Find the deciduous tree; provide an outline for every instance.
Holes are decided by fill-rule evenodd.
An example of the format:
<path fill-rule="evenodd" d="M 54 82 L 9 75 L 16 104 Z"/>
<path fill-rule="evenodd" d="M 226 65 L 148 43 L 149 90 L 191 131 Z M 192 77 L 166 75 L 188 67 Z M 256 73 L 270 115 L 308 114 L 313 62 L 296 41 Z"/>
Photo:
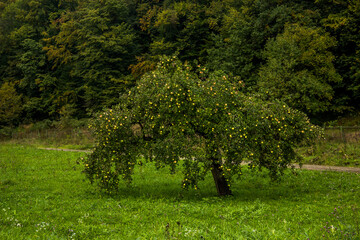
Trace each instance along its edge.
<path fill-rule="evenodd" d="M 21 100 L 21 96 L 17 94 L 16 90 L 13 84 L 6 82 L 0 86 L 0 126 L 3 125 L 12 125 L 16 120 L 18 117 L 22 109 Z"/>
<path fill-rule="evenodd" d="M 117 190 L 120 178 L 130 183 L 132 174 L 137 163 L 141 158 L 154 162 L 157 167 L 169 166 L 171 172 L 175 172 L 178 165 L 182 162 L 184 178 L 182 182 L 182 188 L 197 187 L 198 182 L 204 178 L 207 172 L 211 171 L 219 195 L 231 195 L 230 185 L 231 180 L 235 175 L 241 176 L 243 161 L 248 161 L 251 166 L 260 168 L 264 167 L 268 169 L 271 177 L 276 180 L 292 162 L 300 159 L 294 150 L 295 145 L 313 139 L 318 132 L 317 128 L 310 124 L 306 115 L 278 101 L 265 102 L 256 96 L 243 94 L 241 89 L 242 83 L 228 77 L 222 72 L 208 73 L 206 69 L 200 66 L 197 72 L 187 65 L 182 64 L 174 58 L 164 58 L 159 64 L 156 70 L 143 76 L 136 86 L 127 94 L 122 97 L 121 104 L 98 115 L 92 125 L 97 141 L 94 151 L 83 160 L 87 177 L 108 191 Z"/>
<path fill-rule="evenodd" d="M 259 89 L 267 94 L 269 99 L 280 99 L 292 107 L 311 115 L 332 110 L 331 106 L 334 93 L 331 85 L 341 81 L 341 77 L 337 72 L 333 64 L 334 56 L 328 49 L 336 45 L 336 41 L 320 28 L 314 28 L 306 27 L 295 24 L 287 26 L 284 32 L 267 43 L 265 51 L 266 63 L 261 69 L 259 73 Z"/>
<path fill-rule="evenodd" d="M 73 86 L 65 91 L 75 91 L 81 101 L 66 103 L 67 104 L 78 104 L 80 102 L 84 105 L 91 111 L 95 111 L 100 109 L 105 106 L 111 106 L 118 98 L 119 93 L 128 87 L 129 81 L 131 84 L 131 78 L 127 77 L 129 73 L 128 66 L 135 61 L 136 54 L 139 49 L 136 43 L 136 35 L 132 27 L 129 5 L 126 1 L 107 0 L 102 2 L 96 1 L 86 1 L 80 2 L 79 6 L 74 11 L 64 14 L 53 23 L 53 28 L 58 30 L 57 34 L 46 39 L 46 44 L 45 48 L 49 59 L 53 64 L 54 69 L 60 69 L 68 72 L 67 81 L 71 82 L 68 86 Z"/>

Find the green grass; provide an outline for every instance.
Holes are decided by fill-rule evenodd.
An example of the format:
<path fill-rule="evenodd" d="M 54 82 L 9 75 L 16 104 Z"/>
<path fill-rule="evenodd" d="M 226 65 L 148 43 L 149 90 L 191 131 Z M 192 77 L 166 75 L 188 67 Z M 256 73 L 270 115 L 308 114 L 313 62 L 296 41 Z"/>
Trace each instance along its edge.
<path fill-rule="evenodd" d="M 360 174 L 306 171 L 297 171 L 297 176 L 287 172 L 280 183 L 270 182 L 265 172 L 253 172 L 245 170 L 242 179 L 235 181 L 233 185 L 234 196 L 220 198 L 216 196 L 215 187 L 210 175 L 200 186 L 200 190 L 185 191 L 180 188 L 181 174 L 169 175 L 167 169 L 156 171 L 153 165 L 148 165 L 137 168 L 132 187 L 120 186 L 119 193 L 112 196 L 105 195 L 94 186 L 90 185 L 81 172 L 82 167 L 76 163 L 78 158 L 85 153 L 40 150 L 30 146 L 2 144 L 0 148 L 0 239 L 360 239 L 359 220 Z"/>

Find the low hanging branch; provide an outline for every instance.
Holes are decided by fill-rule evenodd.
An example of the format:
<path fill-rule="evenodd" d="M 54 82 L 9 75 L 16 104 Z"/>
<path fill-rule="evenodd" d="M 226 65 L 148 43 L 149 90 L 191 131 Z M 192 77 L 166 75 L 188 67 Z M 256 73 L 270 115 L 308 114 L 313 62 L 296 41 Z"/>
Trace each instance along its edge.
<path fill-rule="evenodd" d="M 269 168 L 272 179 L 277 178 L 292 162 L 300 159 L 293 150 L 297 143 L 311 142 L 319 133 L 319 129 L 312 125 L 304 114 L 292 109 L 280 102 L 264 102 L 259 97 L 246 95 L 241 90 L 242 83 L 220 72 L 208 73 L 204 67 L 193 70 L 189 65 L 184 65 L 175 58 L 165 58 L 159 64 L 156 70 L 143 76 L 136 86 L 127 94 L 122 96 L 121 104 L 98 115 L 91 124 L 97 139 L 95 150 L 84 159 L 85 172 L 90 180 L 95 182 L 108 191 L 116 191 L 120 178 L 130 183 L 134 167 L 141 156 L 159 166 L 168 165 L 174 173 L 179 163 L 183 164 L 184 178 L 182 182 L 182 188 L 195 187 L 211 170 L 219 196 L 231 194 L 230 185 L 233 175 L 241 175 L 241 161 L 250 161 L 253 166 Z"/>

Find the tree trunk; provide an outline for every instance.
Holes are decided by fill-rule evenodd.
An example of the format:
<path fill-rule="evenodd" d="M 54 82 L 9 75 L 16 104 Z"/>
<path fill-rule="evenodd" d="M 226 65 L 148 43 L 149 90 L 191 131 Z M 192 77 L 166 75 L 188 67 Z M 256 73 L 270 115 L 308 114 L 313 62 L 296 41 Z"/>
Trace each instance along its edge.
<path fill-rule="evenodd" d="M 213 160 L 212 167 L 212 173 L 215 183 L 217 191 L 220 196 L 232 195 L 232 193 L 225 178 L 223 174 L 223 170 L 220 167 L 221 165 L 217 163 Z"/>

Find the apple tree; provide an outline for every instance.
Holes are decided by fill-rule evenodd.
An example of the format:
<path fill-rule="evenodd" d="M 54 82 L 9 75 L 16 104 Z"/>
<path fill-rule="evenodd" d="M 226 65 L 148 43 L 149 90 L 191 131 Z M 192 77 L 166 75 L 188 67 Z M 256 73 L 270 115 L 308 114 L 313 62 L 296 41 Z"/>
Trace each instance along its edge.
<path fill-rule="evenodd" d="M 198 182 L 203 179 L 208 172 L 212 172 L 218 195 L 231 195 L 230 184 L 233 177 L 242 175 L 242 162 L 247 161 L 254 168 L 268 168 L 271 179 L 277 179 L 292 162 L 301 160 L 293 149 L 297 144 L 308 142 L 315 138 L 319 132 L 318 128 L 312 125 L 306 115 L 280 102 L 263 102 L 259 96 L 242 93 L 242 82 L 234 78 L 230 78 L 221 71 L 210 73 L 200 65 L 196 69 L 173 58 L 163 58 L 154 71 L 144 75 L 133 89 L 121 97 L 121 104 L 98 114 L 91 125 L 97 140 L 94 150 L 83 159 L 85 173 L 91 182 L 96 182 L 102 188 L 110 192 L 116 190 L 121 179 L 131 184 L 133 170 L 141 157 L 153 163 L 159 168 L 169 166 L 173 173 L 181 163 L 184 176 L 182 183 L 182 188 L 197 187 Z"/>

